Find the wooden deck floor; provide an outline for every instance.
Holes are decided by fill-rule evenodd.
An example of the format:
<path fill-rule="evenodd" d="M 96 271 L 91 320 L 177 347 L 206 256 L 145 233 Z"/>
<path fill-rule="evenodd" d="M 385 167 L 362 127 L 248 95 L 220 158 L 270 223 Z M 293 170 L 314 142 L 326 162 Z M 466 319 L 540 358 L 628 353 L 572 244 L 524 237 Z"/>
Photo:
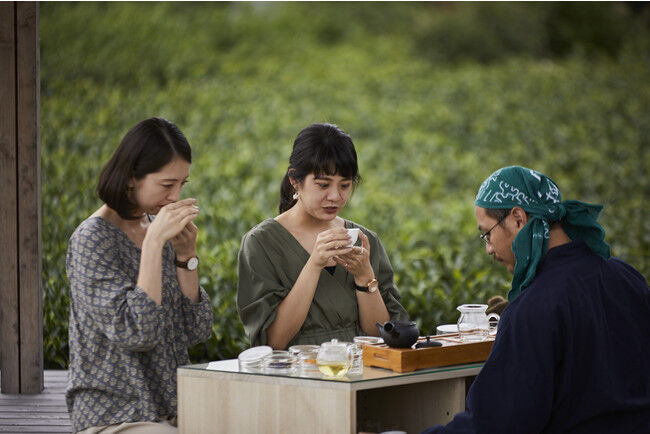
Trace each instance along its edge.
<path fill-rule="evenodd" d="M 37 395 L 24 395 L 0 394 L 0 433 L 68 433 L 73 432 L 67 409 L 64 395 L 67 382 L 67 370 L 45 370 L 44 375 L 44 391 Z"/>

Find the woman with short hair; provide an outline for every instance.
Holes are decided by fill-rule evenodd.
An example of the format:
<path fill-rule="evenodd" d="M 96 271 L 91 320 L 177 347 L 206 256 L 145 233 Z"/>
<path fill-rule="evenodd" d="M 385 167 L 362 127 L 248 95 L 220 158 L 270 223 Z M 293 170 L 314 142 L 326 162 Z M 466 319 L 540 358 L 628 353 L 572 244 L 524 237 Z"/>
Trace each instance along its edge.
<path fill-rule="evenodd" d="M 104 204 L 77 227 L 69 241 L 66 268 L 70 284 L 69 344 L 70 348 L 69 382 L 66 399 L 75 432 L 92 433 L 175 433 L 177 408 L 176 367 L 189 363 L 188 347 L 208 339 L 212 330 L 212 305 L 206 293 L 199 285 L 196 246 L 197 228 L 193 222 L 199 213 L 195 199 L 178 200 L 189 175 L 191 160 L 191 149 L 184 135 L 173 123 L 161 118 L 151 118 L 140 122 L 127 133 L 100 175 L 97 191 Z"/>

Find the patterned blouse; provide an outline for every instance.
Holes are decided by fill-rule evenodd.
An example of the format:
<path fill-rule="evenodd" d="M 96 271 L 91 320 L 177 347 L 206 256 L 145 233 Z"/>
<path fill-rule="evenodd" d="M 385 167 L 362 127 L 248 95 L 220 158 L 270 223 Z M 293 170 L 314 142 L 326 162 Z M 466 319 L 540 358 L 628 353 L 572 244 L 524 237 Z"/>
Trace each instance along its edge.
<path fill-rule="evenodd" d="M 176 367 L 189 363 L 188 347 L 206 340 L 211 336 L 213 315 L 211 302 L 204 289 L 200 287 L 200 302 L 194 303 L 182 294 L 177 278 L 172 245 L 168 241 L 163 250 L 162 273 L 162 302 L 159 307 L 137 284 L 141 251 L 120 229 L 101 217 L 91 217 L 80 224 L 71 237 L 68 248 L 66 268 L 70 284 L 69 344 L 70 350 L 69 383 L 65 396 L 75 432 L 90 427 L 137 421 L 153 421 L 177 415 L 177 392 Z"/>

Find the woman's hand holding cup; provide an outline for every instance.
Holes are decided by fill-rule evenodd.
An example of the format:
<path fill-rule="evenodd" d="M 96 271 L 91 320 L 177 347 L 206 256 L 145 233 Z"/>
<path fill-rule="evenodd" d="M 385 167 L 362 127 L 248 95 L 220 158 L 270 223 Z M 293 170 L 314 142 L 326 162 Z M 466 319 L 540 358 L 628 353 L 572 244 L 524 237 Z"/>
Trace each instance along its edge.
<path fill-rule="evenodd" d="M 368 238 L 362 231 L 359 231 L 359 236 L 361 240 L 362 247 L 357 246 L 350 248 L 349 252 L 337 255 L 333 258 L 337 263 L 341 265 L 350 273 L 355 277 L 355 282 L 359 285 L 364 285 L 374 279 L 374 272 L 371 266 L 369 257 L 370 249 Z"/>
<path fill-rule="evenodd" d="M 344 228 L 338 228 L 334 229 L 329 229 L 318 234 L 309 260 L 315 267 L 322 268 L 327 266 L 328 262 L 337 255 L 345 254 L 352 251 L 353 247 L 345 247 L 350 244 L 351 239 Z"/>
<path fill-rule="evenodd" d="M 195 252 L 196 235 L 198 230 L 192 222 L 198 215 L 199 211 L 196 205 L 196 199 L 189 198 L 166 205 L 162 207 L 149 227 L 147 231 L 146 237 L 150 237 L 164 244 L 168 240 L 172 239 L 172 244 L 176 248 L 177 244 L 184 254 L 191 254 Z M 180 253 L 177 249 L 177 254 L 181 257 Z"/>

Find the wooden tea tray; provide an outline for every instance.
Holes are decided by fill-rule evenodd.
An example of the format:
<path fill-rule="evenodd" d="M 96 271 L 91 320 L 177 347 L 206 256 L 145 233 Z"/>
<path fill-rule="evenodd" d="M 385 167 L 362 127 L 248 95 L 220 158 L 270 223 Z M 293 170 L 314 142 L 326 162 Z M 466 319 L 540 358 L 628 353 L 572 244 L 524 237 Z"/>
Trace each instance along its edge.
<path fill-rule="evenodd" d="M 435 347 L 402 349 L 389 347 L 385 344 L 363 345 L 363 365 L 390 369 L 396 372 L 410 372 L 419 369 L 485 361 L 489 355 L 495 336 L 490 336 L 486 341 L 471 343 L 465 343 L 461 341 L 458 334 L 433 335 L 429 339 L 441 342 L 442 346 Z M 426 337 L 420 337 L 418 341 L 426 341 Z"/>

